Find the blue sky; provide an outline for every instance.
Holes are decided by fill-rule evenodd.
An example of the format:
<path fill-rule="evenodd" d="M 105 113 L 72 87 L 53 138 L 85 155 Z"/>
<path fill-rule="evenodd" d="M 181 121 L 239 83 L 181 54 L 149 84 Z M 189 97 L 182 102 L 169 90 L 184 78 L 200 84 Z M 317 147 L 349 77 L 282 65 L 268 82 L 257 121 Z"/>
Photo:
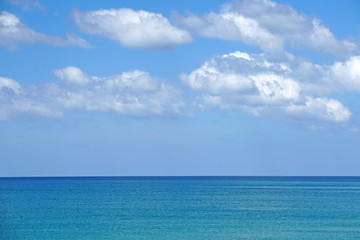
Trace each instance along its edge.
<path fill-rule="evenodd" d="M 102 176 L 163 175 L 360 175 L 360 120 L 360 30 L 359 1 L 272 1 L 252 0 L 236 1 L 125 1 L 81 1 L 3 0 L 0 7 L 0 176 Z"/>

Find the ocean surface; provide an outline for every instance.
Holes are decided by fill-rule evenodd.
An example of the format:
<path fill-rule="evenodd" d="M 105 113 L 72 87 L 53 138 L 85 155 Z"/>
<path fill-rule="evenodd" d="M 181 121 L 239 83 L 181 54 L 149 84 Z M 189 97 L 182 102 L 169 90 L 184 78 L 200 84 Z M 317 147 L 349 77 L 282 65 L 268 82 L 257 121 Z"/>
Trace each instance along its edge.
<path fill-rule="evenodd" d="M 195 239 L 320 239 L 324 240 L 333 239 L 360 239 L 360 178 L 356 177 L 124 177 L 80 178 L 0 178 L 0 240 L 8 240 L 50 240 L 67 239 L 88 240 L 167 239 Z"/>

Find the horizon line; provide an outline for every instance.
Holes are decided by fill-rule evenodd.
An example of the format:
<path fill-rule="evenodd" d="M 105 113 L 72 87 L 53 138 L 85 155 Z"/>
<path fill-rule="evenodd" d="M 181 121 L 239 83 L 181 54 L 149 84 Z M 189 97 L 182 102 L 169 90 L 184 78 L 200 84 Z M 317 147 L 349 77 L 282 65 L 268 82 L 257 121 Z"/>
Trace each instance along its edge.
<path fill-rule="evenodd" d="M 17 178 L 173 178 L 229 178 L 312 178 L 310 177 L 317 178 L 359 178 L 360 175 L 122 175 L 114 176 L 116 175 L 111 176 L 91 175 L 83 175 L 85 176 L 80 175 L 76 176 L 72 176 L 0 176 L 0 179 Z"/>

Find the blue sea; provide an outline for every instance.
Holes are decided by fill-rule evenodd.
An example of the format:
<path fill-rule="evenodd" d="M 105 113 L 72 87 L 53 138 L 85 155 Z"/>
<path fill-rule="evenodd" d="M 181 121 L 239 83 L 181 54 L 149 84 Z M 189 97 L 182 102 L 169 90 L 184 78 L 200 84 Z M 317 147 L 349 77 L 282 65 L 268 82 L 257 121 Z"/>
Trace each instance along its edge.
<path fill-rule="evenodd" d="M 84 177 L 77 178 L 0 178 L 0 240 L 57 240 L 61 239 L 93 240 L 162 239 L 166 240 L 177 239 L 222 239 L 337 239 L 360 239 L 360 178 L 356 177 Z"/>

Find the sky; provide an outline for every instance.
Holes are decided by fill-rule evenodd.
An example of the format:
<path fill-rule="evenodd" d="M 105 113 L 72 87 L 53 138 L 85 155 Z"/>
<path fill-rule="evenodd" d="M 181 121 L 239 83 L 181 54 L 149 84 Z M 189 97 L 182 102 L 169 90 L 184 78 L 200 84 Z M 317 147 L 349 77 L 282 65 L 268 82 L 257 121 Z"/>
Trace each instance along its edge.
<path fill-rule="evenodd" d="M 43 176 L 274 176 L 360 176 L 360 2 L 356 0 L 332 1 L 259 0 L 165 1 L 161 0 L 145 1 L 136 0 L 101 1 L 0 0 L 0 177 Z"/>

